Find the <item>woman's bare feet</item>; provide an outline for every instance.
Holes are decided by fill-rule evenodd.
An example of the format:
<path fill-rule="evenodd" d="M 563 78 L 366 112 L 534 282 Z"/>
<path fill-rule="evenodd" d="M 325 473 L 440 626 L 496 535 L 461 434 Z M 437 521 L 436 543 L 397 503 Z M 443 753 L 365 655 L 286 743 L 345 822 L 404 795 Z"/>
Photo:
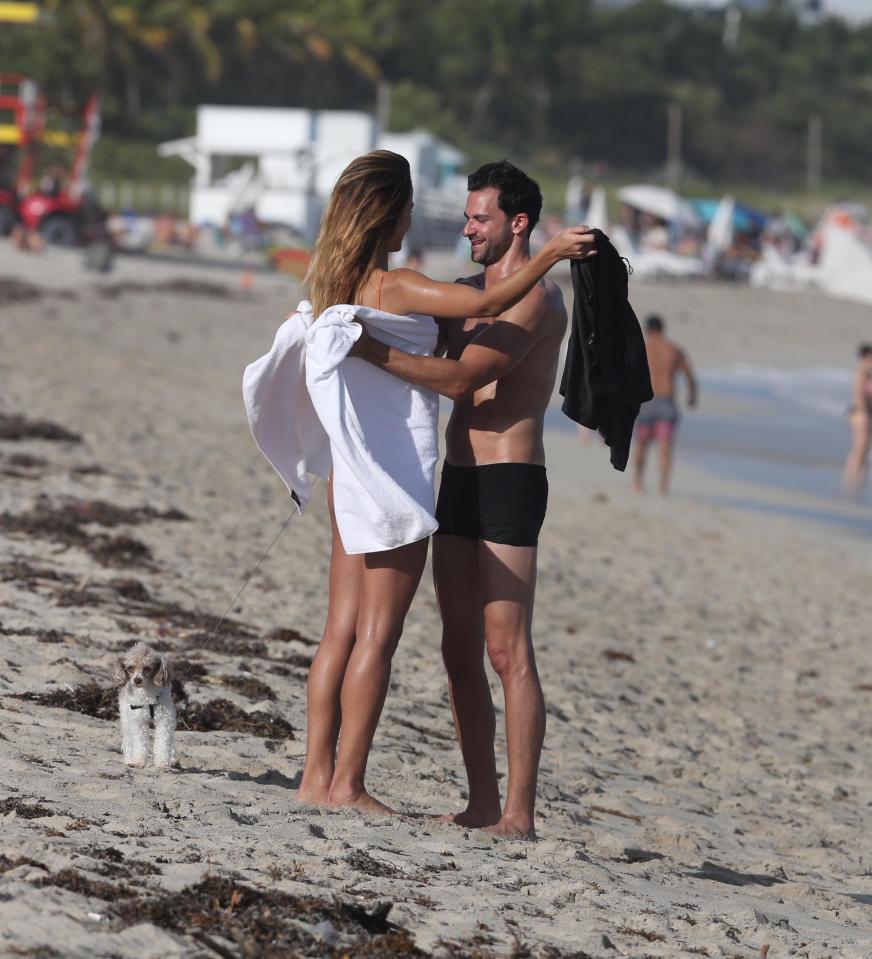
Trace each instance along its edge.
<path fill-rule="evenodd" d="M 296 791 L 295 797 L 298 802 L 309 805 L 328 805 L 331 776 L 318 776 L 312 775 L 306 776 L 304 772 L 300 785 Z"/>
<path fill-rule="evenodd" d="M 517 839 L 533 841 L 537 839 L 535 829 L 531 823 L 524 822 L 505 818 L 501 818 L 497 823 L 484 827 L 482 831 L 497 838 Z"/>
<path fill-rule="evenodd" d="M 400 815 L 399 813 L 370 795 L 365 790 L 358 792 L 337 793 L 334 789 L 327 798 L 327 805 L 334 808 L 354 808 L 369 815 L 388 816 Z"/>

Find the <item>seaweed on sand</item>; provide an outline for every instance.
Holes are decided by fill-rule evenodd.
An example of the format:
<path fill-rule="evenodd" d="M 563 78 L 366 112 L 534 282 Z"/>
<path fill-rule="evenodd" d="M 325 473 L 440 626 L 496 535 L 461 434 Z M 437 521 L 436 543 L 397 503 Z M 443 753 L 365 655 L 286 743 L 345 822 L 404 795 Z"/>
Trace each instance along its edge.
<path fill-rule="evenodd" d="M 148 546 L 128 536 L 109 536 L 105 534 L 90 535 L 82 528 L 82 524 L 88 522 L 72 508 L 65 506 L 53 509 L 43 498 L 28 512 L 18 514 L 0 513 L 0 530 L 8 532 L 57 542 L 67 547 L 74 546 L 84 549 L 98 562 L 106 566 L 148 565 L 151 557 Z"/>
<path fill-rule="evenodd" d="M 135 894 L 135 890 L 122 884 L 117 885 L 99 880 L 90 879 L 77 868 L 70 867 L 48 875 L 37 880 L 35 885 L 39 887 L 52 886 L 64 889 L 85 896 L 111 902 L 115 900 L 120 896 L 130 896 Z"/>
<path fill-rule="evenodd" d="M 26 819 L 33 819 L 50 817 L 59 814 L 54 811 L 38 803 L 28 802 L 23 797 L 9 797 L 0 801 L 0 816 L 4 816 L 14 812 L 19 818 Z"/>
<path fill-rule="evenodd" d="M 36 868 L 47 869 L 45 865 L 37 861 L 25 856 L 19 856 L 13 859 L 0 852 L 0 875 L 12 869 L 22 865 L 28 865 Z"/>
<path fill-rule="evenodd" d="M 0 306 L 39 301 L 46 295 L 46 291 L 42 288 L 12 277 L 2 277 L 0 281 Z"/>
<path fill-rule="evenodd" d="M 15 441 L 27 439 L 38 439 L 78 443 L 82 442 L 82 437 L 52 422 L 43 420 L 28 420 L 20 414 L 8 414 L 0 413 L 0 440 Z"/>
<path fill-rule="evenodd" d="M 249 699 L 257 701 L 265 699 L 271 701 L 276 701 L 276 694 L 268 684 L 249 675 L 222 675 L 216 678 L 219 683 L 239 693 Z"/>
<path fill-rule="evenodd" d="M 179 278 L 155 284 L 146 284 L 134 281 L 123 281 L 110 284 L 101 285 L 98 290 L 99 295 L 105 299 L 115 299 L 125 294 L 154 294 L 165 293 L 213 298 L 224 300 L 236 299 L 236 293 L 226 285 L 184 278 Z"/>
<path fill-rule="evenodd" d="M 194 650 L 209 651 L 234 656 L 247 656 L 264 659 L 269 658 L 266 643 L 253 637 L 249 628 L 237 623 L 226 621 L 217 633 L 201 631 L 187 636 L 186 640 Z M 215 625 L 220 621 L 215 616 Z M 182 616 L 182 623 L 188 616 Z M 179 622 L 173 617 L 175 624 Z"/>
<path fill-rule="evenodd" d="M 26 700 L 45 706 L 65 709 L 85 714 L 103 720 L 116 720 L 118 715 L 117 690 L 102 687 L 93 682 L 73 687 L 65 687 L 43 692 L 29 692 L 18 694 L 9 694 L 16 698 Z"/>
<path fill-rule="evenodd" d="M 262 738 L 276 739 L 280 738 L 295 739 L 293 727 L 285 719 L 257 711 L 248 713 L 228 700 L 219 698 L 202 703 L 189 703 L 184 709 L 179 711 L 179 726 L 188 730 L 202 732 L 220 731 L 245 733 Z"/>
<path fill-rule="evenodd" d="M 283 892 L 254 889 L 222 877 L 207 877 L 196 885 L 151 899 L 138 898 L 117 903 L 112 910 L 128 925 L 146 921 L 182 934 L 187 933 L 212 946 L 210 936 L 218 936 L 235 944 L 234 950 L 218 949 L 219 954 L 270 959 L 314 955 L 335 959 L 349 955 L 386 959 L 397 957 L 422 958 L 427 955 L 415 946 L 409 933 L 386 920 L 391 903 L 380 904 L 370 912 L 360 906 L 313 897 L 303 897 Z M 341 941 L 332 946 L 309 930 L 321 923 L 329 923 Z"/>
<path fill-rule="evenodd" d="M 112 878 L 131 878 L 139 876 L 147 876 L 160 875 L 161 871 L 154 863 L 144 860 L 125 857 L 121 851 L 114 847 L 89 846 L 85 848 L 84 852 L 88 857 L 98 860 L 100 864 L 95 871 Z"/>
<path fill-rule="evenodd" d="M 362 849 L 356 849 L 344 859 L 353 869 L 371 877 L 386 878 L 408 878 L 402 870 L 389 863 L 378 860 Z"/>
<path fill-rule="evenodd" d="M 319 641 L 304 636 L 296 630 L 292 628 L 279 627 L 274 629 L 268 634 L 267 639 L 284 642 L 298 642 L 304 645 L 313 646 L 317 646 Z"/>
<path fill-rule="evenodd" d="M 30 511 L 18 514 L 0 513 L 0 530 L 48 540 L 85 549 L 98 562 L 106 566 L 148 565 L 152 555 L 146 545 L 128 536 L 109 536 L 105 534 L 91 534 L 82 528 L 90 523 L 109 528 L 122 524 L 134 525 L 153 520 L 181 521 L 189 518 L 178 510 L 158 511 L 150 507 L 126 508 L 98 500 L 86 501 L 67 499 L 57 504 L 53 504 L 43 495 Z"/>
<path fill-rule="evenodd" d="M 13 478 L 32 480 L 42 478 L 50 465 L 42 458 L 24 454 L 13 454 L 0 458 L 0 475 L 7 476 Z"/>
<path fill-rule="evenodd" d="M 75 576 L 45 567 L 36 566 L 25 560 L 14 559 L 7 562 L 0 563 L 0 581 L 13 581 L 21 583 L 29 590 L 34 590 L 38 582 L 43 581 L 55 583 L 71 584 L 76 582 Z"/>

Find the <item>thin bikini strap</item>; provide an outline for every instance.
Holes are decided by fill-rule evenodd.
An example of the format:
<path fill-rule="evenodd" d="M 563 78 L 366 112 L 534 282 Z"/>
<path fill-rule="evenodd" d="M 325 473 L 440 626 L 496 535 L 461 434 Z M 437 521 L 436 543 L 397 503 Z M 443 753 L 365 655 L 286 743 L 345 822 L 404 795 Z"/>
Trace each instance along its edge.
<path fill-rule="evenodd" d="M 378 282 L 377 291 L 377 309 L 381 311 L 381 291 L 383 280 L 384 280 L 385 272 L 383 272 L 380 277 Z"/>

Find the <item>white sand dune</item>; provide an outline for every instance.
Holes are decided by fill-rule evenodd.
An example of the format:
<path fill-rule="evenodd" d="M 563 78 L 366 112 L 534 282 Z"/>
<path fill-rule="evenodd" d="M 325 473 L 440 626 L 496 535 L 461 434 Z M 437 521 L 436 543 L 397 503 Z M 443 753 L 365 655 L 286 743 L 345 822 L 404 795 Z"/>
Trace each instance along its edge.
<path fill-rule="evenodd" d="M 209 639 L 210 617 L 220 616 L 291 510 L 286 492 L 249 439 L 238 383 L 245 363 L 264 351 L 296 291 L 274 277 L 257 276 L 251 296 L 237 293 L 233 273 L 199 272 L 195 277 L 230 289 L 187 293 L 166 284 L 192 271 L 129 259 L 98 289 L 69 254 L 24 258 L 0 246 L 0 299 L 10 277 L 43 288 L 43 295 L 0 304 L 0 414 L 53 422 L 83 437 L 80 443 L 44 439 L 0 440 L 0 954 L 77 957 L 415 955 L 410 938 L 378 931 L 380 902 L 423 952 L 467 956 L 512 952 L 541 956 L 722 957 L 792 956 L 867 959 L 872 953 L 872 872 L 869 739 L 872 671 L 867 645 L 872 601 L 868 544 L 838 531 L 705 503 L 711 480 L 679 464 L 673 500 L 634 497 L 597 442 L 582 448 L 569 436 L 549 437 L 551 503 L 542 542 L 535 636 L 549 712 L 539 791 L 539 843 L 499 842 L 424 817 L 462 808 L 464 777 L 448 708 L 435 603 L 426 577 L 409 615 L 368 774 L 373 793 L 408 814 L 392 821 L 300 807 L 291 798 L 304 759 L 306 663 L 323 624 L 329 537 L 322 492 L 302 521 L 295 518 L 231 612 L 233 622 Z M 849 356 L 868 319 L 860 308 L 842 307 L 827 325 L 819 323 L 822 300 L 712 287 L 640 287 L 636 303 L 675 318 L 674 334 L 711 367 L 750 359 L 785 367 Z M 139 638 L 165 649 L 180 662 L 189 709 L 221 698 L 265 724 L 262 736 L 222 729 L 178 732 L 180 771 L 169 774 L 123 767 L 117 723 L 18 697 L 110 682 L 113 658 Z M 181 511 L 188 519 L 128 514 L 114 527 L 94 501 L 134 510 Z M 268 733 L 270 716 L 293 725 L 294 738 Z M 350 918 L 333 903 L 358 904 L 371 919 Z M 134 281 L 147 287 L 122 292 L 110 284 Z M 270 947 L 270 922 L 286 937 Z"/>

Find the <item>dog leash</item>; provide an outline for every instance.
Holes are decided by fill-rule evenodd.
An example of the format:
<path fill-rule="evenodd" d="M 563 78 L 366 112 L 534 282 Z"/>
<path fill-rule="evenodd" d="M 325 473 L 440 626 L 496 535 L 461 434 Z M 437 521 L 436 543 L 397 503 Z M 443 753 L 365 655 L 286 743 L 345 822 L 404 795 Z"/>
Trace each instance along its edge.
<path fill-rule="evenodd" d="M 229 614 L 251 580 L 256 574 L 277 541 L 283 533 L 293 518 L 297 514 L 297 510 L 293 510 L 274 537 L 257 563 L 235 595 L 222 616 L 207 638 L 205 646 L 208 646 L 215 637 L 226 620 Z M 188 674 L 194 663 L 189 663 L 184 675 Z M 292 494 L 295 502 L 299 503 L 296 494 Z"/>

